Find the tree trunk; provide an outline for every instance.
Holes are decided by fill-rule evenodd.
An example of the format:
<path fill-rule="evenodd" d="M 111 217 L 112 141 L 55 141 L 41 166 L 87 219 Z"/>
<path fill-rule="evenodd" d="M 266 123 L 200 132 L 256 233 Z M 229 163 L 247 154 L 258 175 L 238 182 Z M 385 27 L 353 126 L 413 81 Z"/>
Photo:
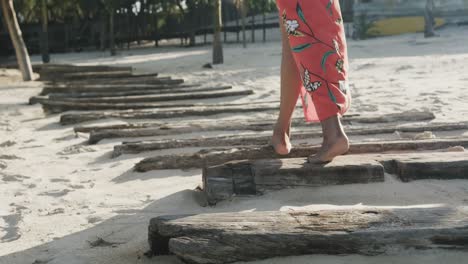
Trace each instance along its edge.
<path fill-rule="evenodd" d="M 42 26 L 41 43 L 41 47 L 42 59 L 43 63 L 49 63 L 50 61 L 49 49 L 48 40 L 48 17 L 47 0 L 41 0 L 41 10 Z"/>
<path fill-rule="evenodd" d="M 236 24 L 236 40 L 238 44 L 240 41 L 239 23 L 239 17 L 238 13 L 239 11 L 238 9 L 234 10 L 237 12 L 235 12 Z"/>
<path fill-rule="evenodd" d="M 251 21 L 251 39 L 252 43 L 255 43 L 255 14 L 252 14 Z"/>
<path fill-rule="evenodd" d="M 246 30 L 246 13 L 245 0 L 242 0 L 241 3 L 241 19 L 242 31 L 242 35 L 243 47 L 246 48 L 247 48 Z"/>
<path fill-rule="evenodd" d="M 263 10 L 263 15 L 262 13 L 263 19 L 263 42 L 266 42 L 266 18 L 265 10 Z"/>
<path fill-rule="evenodd" d="M 214 20 L 214 28 L 213 49 L 213 64 L 222 64 L 223 62 L 223 52 L 221 38 L 222 17 L 221 14 L 222 8 L 221 4 L 221 0 L 215 0 L 214 9 L 213 8 Z"/>
<path fill-rule="evenodd" d="M 22 37 L 22 33 L 17 20 L 16 14 L 14 9 L 13 0 L 0 0 L 2 8 L 4 18 L 8 28 L 9 34 L 13 44 L 15 51 L 19 67 L 22 73 L 23 79 L 25 81 L 31 81 L 33 78 L 33 73 L 31 64 L 27 48 L 24 42 Z"/>
<path fill-rule="evenodd" d="M 435 22 L 434 15 L 434 1 L 432 0 L 428 0 L 426 1 L 425 14 L 425 37 L 427 38 L 432 37 L 436 35 L 434 31 L 434 26 Z"/>
<path fill-rule="evenodd" d="M 100 18 L 100 28 L 101 26 L 100 33 L 100 50 L 103 51 L 106 49 L 106 25 L 105 12 L 103 11 L 101 11 Z"/>
<path fill-rule="evenodd" d="M 110 11 L 109 22 L 110 26 L 109 30 L 110 30 L 109 42 L 110 48 L 110 52 L 111 56 L 115 56 L 116 55 L 115 42 L 114 22 L 114 20 L 115 10 L 112 8 Z"/>

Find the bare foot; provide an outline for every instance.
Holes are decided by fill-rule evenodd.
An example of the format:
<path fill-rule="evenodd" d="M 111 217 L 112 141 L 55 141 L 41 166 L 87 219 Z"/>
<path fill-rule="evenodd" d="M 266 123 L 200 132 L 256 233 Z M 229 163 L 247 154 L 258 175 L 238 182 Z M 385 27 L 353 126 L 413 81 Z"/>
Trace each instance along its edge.
<path fill-rule="evenodd" d="M 341 136 L 323 143 L 321 148 L 316 155 L 313 155 L 308 158 L 309 163 L 327 163 L 332 161 L 336 157 L 345 154 L 349 149 L 349 139 L 345 136 Z"/>
<path fill-rule="evenodd" d="M 287 155 L 290 153 L 292 146 L 290 141 L 289 132 L 290 131 L 284 132 L 279 132 L 275 129 L 270 143 L 273 147 L 276 153 L 280 155 Z"/>

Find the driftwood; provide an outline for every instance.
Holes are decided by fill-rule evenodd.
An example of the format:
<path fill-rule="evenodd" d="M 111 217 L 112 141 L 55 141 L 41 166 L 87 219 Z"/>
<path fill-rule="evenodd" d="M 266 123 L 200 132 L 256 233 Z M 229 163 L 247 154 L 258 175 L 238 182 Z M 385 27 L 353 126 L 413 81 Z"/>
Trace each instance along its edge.
<path fill-rule="evenodd" d="M 294 147 L 289 155 L 285 156 L 278 156 L 270 145 L 264 146 L 257 146 L 233 148 L 220 148 L 208 150 L 202 150 L 194 154 L 182 154 L 161 156 L 157 156 L 144 159 L 135 165 L 134 170 L 141 172 L 145 172 L 153 170 L 170 169 L 180 169 L 201 168 L 206 165 L 213 165 L 222 164 L 234 160 L 242 160 L 247 159 L 251 160 L 260 159 L 268 159 L 284 157 L 291 158 L 301 158 L 316 154 L 321 146 L 312 146 L 302 145 Z M 433 139 L 431 140 L 419 140 L 389 141 L 365 143 L 352 143 L 348 154 L 379 153 L 385 153 L 397 151 L 401 152 L 431 150 L 437 150 L 457 146 L 468 147 L 468 139 Z"/>
<path fill-rule="evenodd" d="M 189 100 L 205 99 L 235 96 L 240 96 L 249 95 L 253 94 L 253 90 L 240 90 L 238 91 L 224 91 L 214 92 L 210 91 L 206 92 L 189 93 L 175 94 L 163 94 L 149 95 L 133 96 L 113 97 L 91 98 L 61 98 L 60 101 L 67 102 L 71 104 L 76 103 L 102 103 L 106 104 L 127 103 L 136 103 L 159 102 Z M 53 100 L 52 98 L 47 100 Z M 43 99 L 48 99 L 46 98 L 40 98 Z"/>
<path fill-rule="evenodd" d="M 357 254 L 368 255 L 389 254 L 403 250 L 453 249 L 464 250 L 468 249 L 468 209 L 464 207 L 434 207 L 436 208 L 385 209 L 319 210 L 272 212 L 241 212 L 170 216 L 161 216 L 151 219 L 148 230 L 148 239 L 152 253 L 156 255 L 165 255 L 171 253 L 189 263 L 215 264 L 257 260 L 285 256 L 295 256 L 309 254 Z"/>
<path fill-rule="evenodd" d="M 151 95 L 164 94 L 195 93 L 199 92 L 220 91 L 228 90 L 232 89 L 232 86 L 219 86 L 217 87 L 206 87 L 194 88 L 190 87 L 186 88 L 162 89 L 154 89 L 140 90 L 133 87 L 129 90 L 125 91 L 100 92 L 83 92 L 75 93 L 77 92 L 67 93 L 49 93 L 49 99 L 80 98 L 115 97 L 131 96 L 142 95 Z"/>
<path fill-rule="evenodd" d="M 271 135 L 236 135 L 234 136 L 208 137 L 206 138 L 180 139 L 159 140 L 136 142 L 129 142 L 114 147 L 114 156 L 118 156 L 122 154 L 132 154 L 150 151 L 174 148 L 195 147 L 208 147 L 231 146 L 266 145 L 271 141 Z M 459 130 L 468 128 L 468 123 L 457 123 L 455 124 L 433 124 L 417 126 L 383 126 L 379 128 L 352 128 L 346 130 L 347 135 L 365 135 L 386 134 L 398 132 L 414 132 L 437 131 L 448 131 Z M 306 132 L 297 132 L 292 135 L 292 139 L 305 139 L 321 137 L 323 132 L 318 129 Z M 98 138 L 93 138 L 93 144 Z"/>
<path fill-rule="evenodd" d="M 133 131 L 140 134 L 139 129 L 154 129 L 155 133 L 153 136 L 166 135 L 171 135 L 187 133 L 222 130 L 235 130 L 266 131 L 271 129 L 276 121 L 275 119 L 269 119 L 260 121 L 247 119 L 245 120 L 239 120 L 222 123 L 213 124 L 213 122 L 200 122 L 183 125 L 157 122 L 141 123 L 133 123 L 114 125 L 88 126 L 79 126 L 74 128 L 75 132 L 87 133 L 94 132 L 109 132 L 117 137 L 132 137 Z M 373 116 L 345 115 L 342 119 L 343 124 L 360 123 L 386 123 L 400 121 L 398 122 L 413 121 L 425 121 L 434 119 L 434 115 L 430 112 L 404 112 L 388 115 L 384 115 L 377 119 Z M 292 127 L 303 126 L 314 126 L 318 123 L 306 123 L 303 118 L 292 118 Z M 119 130 L 127 130 L 122 132 L 123 136 L 119 136 Z M 102 137 L 97 135 L 97 138 Z"/>
<path fill-rule="evenodd" d="M 97 112 L 77 113 L 63 114 L 60 119 L 60 124 L 65 125 L 78 124 L 78 123 L 97 120 L 110 118 L 127 119 L 159 119 L 183 117 L 196 116 L 207 116 L 220 114 L 233 113 L 260 112 L 277 110 L 279 106 L 271 106 L 267 104 L 256 103 L 251 105 L 211 105 L 207 107 L 200 106 L 189 108 L 173 108 L 161 110 L 122 111 Z"/>
<path fill-rule="evenodd" d="M 181 80 L 176 80 L 176 83 L 171 83 L 175 80 L 169 79 L 165 79 L 159 84 L 105 84 L 69 85 L 49 85 L 45 86 L 40 94 L 44 96 L 49 94 L 56 93 L 67 93 L 71 94 L 82 93 L 98 93 L 127 92 L 135 90 L 141 91 L 154 90 L 172 90 L 199 87 L 199 84 L 181 84 Z"/>
<path fill-rule="evenodd" d="M 380 163 L 370 158 L 366 159 L 359 156 L 352 158 L 349 156 L 345 158 L 341 157 L 337 158 L 332 162 L 325 165 L 308 163 L 306 158 L 286 159 L 253 160 L 239 161 L 213 166 L 208 166 L 203 169 L 203 190 L 209 203 L 214 204 L 219 201 L 228 199 L 235 195 L 257 195 L 262 193 L 267 190 L 274 190 L 295 187 L 313 187 L 329 185 L 336 185 L 360 183 L 384 182 L 384 168 Z"/>
<path fill-rule="evenodd" d="M 400 154 L 350 155 L 337 157 L 329 164 L 311 164 L 304 158 L 235 161 L 220 165 L 208 166 L 203 169 L 203 190 L 210 205 L 235 196 L 244 195 L 257 195 L 266 190 L 271 190 L 302 186 L 318 186 L 336 184 L 365 183 L 384 180 L 384 166 L 386 172 L 397 174 L 402 180 L 407 181 L 417 179 L 468 179 L 468 155 L 464 152 L 452 152 L 448 153 L 418 153 Z"/>

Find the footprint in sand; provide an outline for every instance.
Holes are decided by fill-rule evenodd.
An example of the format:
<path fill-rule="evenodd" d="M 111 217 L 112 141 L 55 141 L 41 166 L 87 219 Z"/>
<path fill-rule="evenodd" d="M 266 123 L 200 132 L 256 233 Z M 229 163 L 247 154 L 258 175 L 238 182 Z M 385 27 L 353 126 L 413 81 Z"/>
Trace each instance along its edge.
<path fill-rule="evenodd" d="M 0 177 L 1 176 L 3 181 L 8 182 L 23 182 L 23 180 L 30 179 L 30 177 L 25 176 L 17 174 L 12 174 L 0 173 Z"/>
<path fill-rule="evenodd" d="M 58 178 L 54 178 L 49 181 L 55 183 L 58 182 L 64 182 L 68 183 L 71 181 L 68 179 L 62 179 Z"/>
<path fill-rule="evenodd" d="M 6 147 L 10 147 L 16 144 L 16 142 L 14 141 L 9 140 L 7 141 L 6 141 L 2 143 L 0 143 L 0 147 L 2 148 Z"/>
<path fill-rule="evenodd" d="M 0 170 L 6 169 L 7 167 L 7 163 L 5 162 L 0 160 Z"/>
<path fill-rule="evenodd" d="M 83 153 L 97 152 L 95 151 L 97 150 L 91 147 L 79 144 L 80 145 L 75 145 L 67 147 L 63 150 L 57 153 L 59 155 L 73 155 Z"/>
<path fill-rule="evenodd" d="M 74 190 L 65 189 L 63 190 L 56 190 L 45 192 L 40 193 L 39 195 L 42 196 L 60 197 L 67 195 L 68 193 L 73 191 Z"/>
<path fill-rule="evenodd" d="M 22 160 L 24 159 L 15 155 L 0 155 L 0 160 Z"/>

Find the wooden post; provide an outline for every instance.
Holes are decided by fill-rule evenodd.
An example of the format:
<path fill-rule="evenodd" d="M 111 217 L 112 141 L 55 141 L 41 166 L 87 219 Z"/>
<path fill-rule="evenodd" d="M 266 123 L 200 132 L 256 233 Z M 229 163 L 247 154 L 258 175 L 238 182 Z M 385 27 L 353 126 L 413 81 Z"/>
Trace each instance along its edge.
<path fill-rule="evenodd" d="M 19 67 L 24 81 L 31 81 L 33 78 L 33 73 L 31 64 L 27 48 L 22 37 L 22 33 L 17 19 L 16 14 L 14 7 L 13 0 L 0 0 L 4 18 L 7 25 L 9 34 L 14 47 Z"/>
<path fill-rule="evenodd" d="M 436 35 L 434 31 L 434 26 L 435 22 L 434 15 L 434 0 L 426 0 L 425 13 L 425 17 L 424 15 L 425 21 L 425 38 L 427 38 L 432 37 Z"/>
<path fill-rule="evenodd" d="M 246 7 L 245 0 L 241 0 L 241 17 L 242 31 L 242 35 L 243 47 L 246 48 L 247 48 L 246 30 Z"/>
<path fill-rule="evenodd" d="M 251 20 L 251 39 L 252 43 L 255 43 L 255 13 L 252 13 Z"/>
<path fill-rule="evenodd" d="M 263 33 L 263 42 L 266 42 L 266 15 L 265 11 L 267 3 L 266 1 L 263 1 L 262 19 L 263 20 L 262 24 L 263 23 L 262 27 Z"/>
<path fill-rule="evenodd" d="M 240 39 L 239 22 L 239 10 L 237 7 L 235 10 L 235 17 L 236 33 L 236 42 L 239 43 L 240 43 Z"/>
<path fill-rule="evenodd" d="M 221 0 L 215 0 L 214 8 L 213 12 L 214 18 L 214 26 L 213 47 L 213 61 L 212 59 L 213 64 L 222 64 L 224 60 L 223 57 L 223 52 L 221 38 L 220 36 L 222 24 L 222 7 Z"/>
<path fill-rule="evenodd" d="M 114 56 L 116 55 L 115 40 L 115 34 L 114 23 L 115 9 L 113 8 L 110 9 L 109 22 L 109 33 L 110 31 L 109 37 L 110 56 Z"/>
<path fill-rule="evenodd" d="M 49 49 L 48 40 L 48 17 L 47 0 L 41 0 L 41 16 L 42 22 L 41 43 L 41 47 L 42 59 L 43 63 L 49 63 L 50 61 Z"/>

